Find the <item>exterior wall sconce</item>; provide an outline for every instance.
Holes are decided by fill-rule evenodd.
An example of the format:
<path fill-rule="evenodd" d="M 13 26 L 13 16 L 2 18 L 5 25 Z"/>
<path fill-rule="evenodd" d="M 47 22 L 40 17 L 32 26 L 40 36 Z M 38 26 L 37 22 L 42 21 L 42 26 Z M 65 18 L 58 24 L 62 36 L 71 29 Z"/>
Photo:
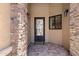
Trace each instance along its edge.
<path fill-rule="evenodd" d="M 31 13 L 27 12 L 27 18 L 30 19 L 31 17 L 30 18 L 30 14 Z"/>
<path fill-rule="evenodd" d="M 27 16 L 29 16 L 31 14 L 27 12 Z"/>
<path fill-rule="evenodd" d="M 64 16 L 67 16 L 69 11 L 67 8 L 64 12 Z"/>

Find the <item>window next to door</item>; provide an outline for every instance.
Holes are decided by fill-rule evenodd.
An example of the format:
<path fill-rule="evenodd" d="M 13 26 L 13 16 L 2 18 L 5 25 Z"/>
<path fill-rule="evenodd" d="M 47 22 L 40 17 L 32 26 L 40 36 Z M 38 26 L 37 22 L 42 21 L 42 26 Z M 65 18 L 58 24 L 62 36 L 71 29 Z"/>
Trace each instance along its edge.
<path fill-rule="evenodd" d="M 50 30 L 55 29 L 62 29 L 62 15 L 60 13 L 59 15 L 51 16 L 49 18 L 49 28 Z"/>

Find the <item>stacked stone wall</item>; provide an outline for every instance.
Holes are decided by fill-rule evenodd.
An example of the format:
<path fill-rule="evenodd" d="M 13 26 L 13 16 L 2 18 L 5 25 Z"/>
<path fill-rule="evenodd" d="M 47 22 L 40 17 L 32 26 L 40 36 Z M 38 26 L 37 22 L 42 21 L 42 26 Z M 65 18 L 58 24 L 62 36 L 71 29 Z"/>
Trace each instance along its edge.
<path fill-rule="evenodd" d="M 75 56 L 79 56 L 79 4 L 75 3 L 71 3 L 73 4 L 70 4 L 70 54 Z"/>
<path fill-rule="evenodd" d="M 21 4 L 15 3 L 13 4 L 11 4 L 11 28 L 10 26 L 11 32 L 11 44 L 13 48 L 11 53 L 10 54 L 10 55 L 14 55 L 23 56 L 27 55 L 27 23 L 26 19 L 27 21 L 26 10 L 25 4 Z"/>

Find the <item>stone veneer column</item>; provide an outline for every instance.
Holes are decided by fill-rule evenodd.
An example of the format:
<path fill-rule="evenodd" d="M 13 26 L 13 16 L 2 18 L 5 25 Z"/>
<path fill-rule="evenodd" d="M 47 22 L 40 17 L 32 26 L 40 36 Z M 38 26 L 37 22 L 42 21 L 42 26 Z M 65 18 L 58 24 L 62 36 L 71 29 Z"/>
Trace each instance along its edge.
<path fill-rule="evenodd" d="M 25 4 L 20 4 L 16 3 L 18 4 L 14 3 L 16 4 L 11 4 L 11 26 L 12 24 L 11 29 L 11 34 L 12 32 L 11 36 L 12 44 L 13 49 L 11 54 L 14 55 L 20 56 L 24 56 L 27 55 L 27 20 L 26 11 Z"/>
<path fill-rule="evenodd" d="M 70 54 L 75 56 L 79 56 L 79 4 L 75 3 L 77 4 L 73 3 L 71 4 L 70 5 Z"/>
<path fill-rule="evenodd" d="M 18 37 L 18 33 L 17 29 L 18 31 L 18 26 L 17 13 L 17 4 L 15 3 L 10 4 L 11 6 L 10 5 L 11 9 L 11 20 L 10 25 L 11 37 L 12 50 L 13 51 L 9 54 L 14 56 L 17 55 L 17 41 Z"/>
<path fill-rule="evenodd" d="M 26 19 L 27 21 L 26 15 L 26 11 L 25 13 L 26 7 L 25 9 L 25 4 L 19 4 L 17 5 L 18 7 L 18 15 L 17 20 L 19 21 L 18 26 L 18 37 L 19 35 L 18 39 L 17 50 L 17 55 L 22 56 L 28 55 L 27 54 L 27 24 Z"/>

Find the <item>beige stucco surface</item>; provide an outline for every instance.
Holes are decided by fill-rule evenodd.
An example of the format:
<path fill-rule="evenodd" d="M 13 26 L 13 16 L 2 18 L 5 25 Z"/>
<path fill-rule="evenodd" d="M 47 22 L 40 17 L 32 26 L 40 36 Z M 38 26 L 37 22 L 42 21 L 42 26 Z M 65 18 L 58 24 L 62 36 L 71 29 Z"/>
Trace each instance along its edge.
<path fill-rule="evenodd" d="M 49 30 L 49 42 L 50 42 L 62 45 L 62 29 L 58 30 Z M 55 15 L 62 14 L 62 4 L 57 3 L 59 4 L 54 3 L 56 4 L 49 4 L 49 16 L 54 16 Z"/>
<path fill-rule="evenodd" d="M 0 4 L 0 49 L 2 49 L 8 46 L 9 44 L 10 46 L 10 4 Z"/>
<path fill-rule="evenodd" d="M 63 16 L 63 11 L 64 11 L 64 9 L 65 9 L 69 7 L 66 7 L 66 5 L 63 4 L 55 3 L 55 4 L 42 4 L 42 3 L 41 4 L 40 3 L 39 4 L 31 4 L 31 7 L 30 8 L 31 11 L 30 10 L 31 20 L 30 21 L 31 21 L 31 42 L 34 42 L 34 17 L 45 17 L 45 42 L 52 42 L 52 43 L 60 44 L 60 45 L 64 45 L 64 47 L 66 47 L 68 49 L 69 46 L 69 35 L 68 34 L 69 34 L 69 29 L 68 26 L 69 26 L 69 18 L 68 17 L 65 17 Z M 54 15 L 62 14 L 62 22 L 63 22 L 62 25 L 64 26 L 62 28 L 61 30 L 49 30 L 49 16 L 54 16 Z M 69 6 L 68 4 L 67 6 Z M 66 37 L 65 35 L 67 35 Z M 65 37 L 64 36 L 65 36 Z"/>
<path fill-rule="evenodd" d="M 62 36 L 63 40 L 62 38 L 63 45 L 64 45 L 66 49 L 69 49 L 70 45 L 70 38 L 69 40 L 70 36 L 70 32 L 69 28 L 70 30 L 69 25 L 70 19 L 69 21 L 70 17 L 69 19 L 70 16 L 68 12 L 68 15 L 64 17 L 64 13 L 63 16 L 62 27 L 63 25 L 62 29 L 63 27 L 62 32 Z M 63 4 L 63 13 L 65 9 L 70 9 L 70 5 L 68 3 L 66 4 L 67 3 Z"/>
<path fill-rule="evenodd" d="M 31 4 L 31 42 L 34 42 L 34 17 L 45 17 L 45 41 L 48 42 L 48 33 L 49 35 L 48 28 L 48 22 L 49 10 L 48 4 Z"/>
<path fill-rule="evenodd" d="M 62 41 L 62 30 L 49 30 L 49 24 L 48 26 L 49 22 L 49 16 L 53 16 L 59 14 L 63 13 L 62 12 L 62 7 L 61 6 L 63 5 L 59 4 L 31 4 L 31 33 L 32 31 L 31 36 L 31 41 L 34 42 L 34 38 L 33 40 L 34 36 L 34 17 L 45 17 L 45 41 L 47 42 L 51 42 L 59 44 L 63 44 L 61 43 Z"/>

